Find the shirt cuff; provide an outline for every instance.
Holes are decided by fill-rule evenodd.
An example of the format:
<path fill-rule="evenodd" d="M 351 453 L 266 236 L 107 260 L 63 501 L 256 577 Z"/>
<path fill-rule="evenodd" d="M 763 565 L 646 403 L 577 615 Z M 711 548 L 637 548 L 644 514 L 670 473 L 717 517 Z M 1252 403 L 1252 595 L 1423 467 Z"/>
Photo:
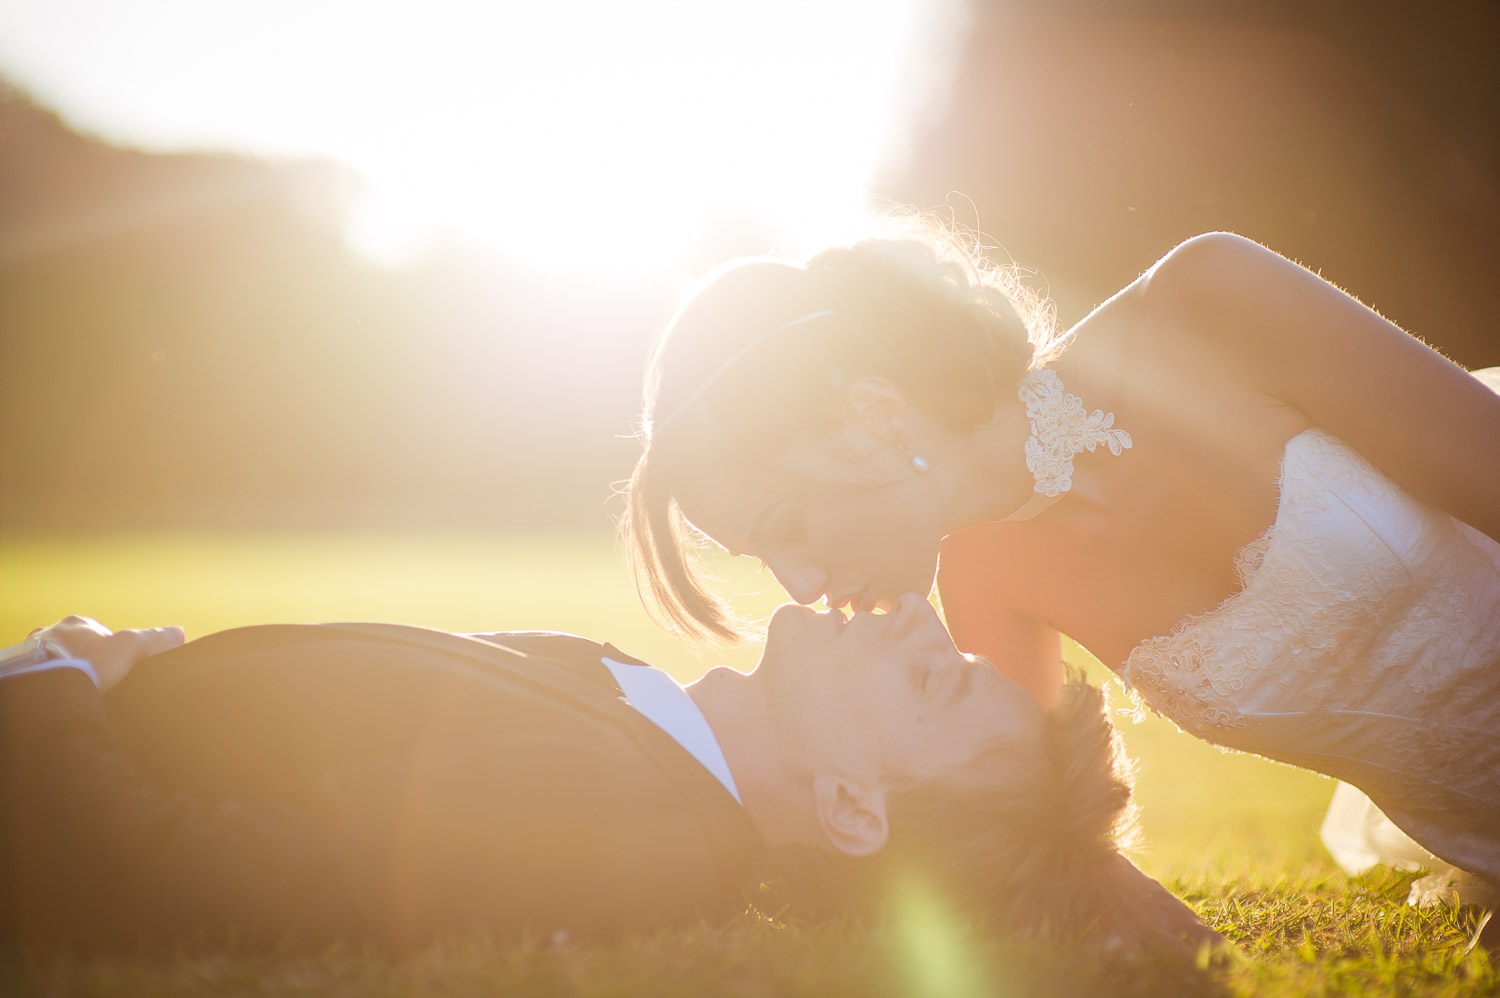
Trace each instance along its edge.
<path fill-rule="evenodd" d="M 93 665 L 85 660 L 76 658 L 52 659 L 51 660 L 21 667 L 13 670 L 0 670 L 0 681 L 21 675 L 60 668 L 72 668 L 84 672 L 89 678 L 95 687 L 99 688 L 99 681 L 97 673 Z"/>

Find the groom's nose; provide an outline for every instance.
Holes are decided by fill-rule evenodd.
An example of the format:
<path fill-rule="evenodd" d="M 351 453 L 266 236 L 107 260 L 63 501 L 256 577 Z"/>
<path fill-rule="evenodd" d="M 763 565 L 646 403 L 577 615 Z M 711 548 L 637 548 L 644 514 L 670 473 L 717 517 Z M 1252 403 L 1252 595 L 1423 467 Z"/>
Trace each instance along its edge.
<path fill-rule="evenodd" d="M 897 597 L 886 615 L 888 619 L 885 636 L 888 641 L 897 642 L 909 636 L 923 624 L 930 613 L 930 606 L 924 598 L 915 593 L 908 592 Z"/>

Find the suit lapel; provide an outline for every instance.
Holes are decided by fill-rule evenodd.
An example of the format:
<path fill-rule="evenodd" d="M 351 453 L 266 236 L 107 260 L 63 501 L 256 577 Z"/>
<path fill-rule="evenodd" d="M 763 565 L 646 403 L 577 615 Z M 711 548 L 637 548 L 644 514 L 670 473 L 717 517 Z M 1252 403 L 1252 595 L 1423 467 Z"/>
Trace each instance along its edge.
<path fill-rule="evenodd" d="M 563 698 L 580 708 L 607 717 L 617 717 L 626 705 L 620 701 L 621 691 L 603 664 L 595 661 L 592 668 L 570 656 L 557 656 L 571 661 L 559 661 L 494 641 L 413 626 L 375 623 L 313 625 L 353 636 L 428 650 L 441 655 L 456 666 L 461 663 L 487 679 L 530 688 Z"/>
<path fill-rule="evenodd" d="M 678 787 L 706 831 L 706 840 L 720 878 L 720 888 L 726 897 L 740 896 L 747 871 L 760 861 L 765 847 L 744 809 L 717 778 L 671 736 L 628 704 L 611 671 L 600 661 L 604 657 L 633 667 L 648 668 L 648 664 L 608 643 L 601 645 L 579 638 L 565 654 L 547 654 L 545 661 L 576 676 L 582 681 L 607 693 L 611 710 L 641 748 Z M 530 635 L 496 635 L 485 639 L 522 654 L 529 654 L 519 649 L 531 647 Z"/>
<path fill-rule="evenodd" d="M 612 647 L 577 638 L 561 643 L 537 640 L 539 635 L 499 634 L 478 638 L 413 626 L 377 623 L 269 625 L 226 632 L 202 640 L 259 643 L 290 639 L 305 640 L 314 631 L 320 639 L 340 637 L 417 648 L 441 658 L 447 668 L 467 668 L 481 681 L 506 685 L 563 702 L 625 731 L 659 770 L 675 785 L 702 827 L 726 897 L 737 897 L 746 877 L 762 856 L 765 848 L 747 814 L 722 783 L 672 737 L 629 705 L 601 657 L 606 655 L 618 661 L 644 667 L 644 663 Z"/>

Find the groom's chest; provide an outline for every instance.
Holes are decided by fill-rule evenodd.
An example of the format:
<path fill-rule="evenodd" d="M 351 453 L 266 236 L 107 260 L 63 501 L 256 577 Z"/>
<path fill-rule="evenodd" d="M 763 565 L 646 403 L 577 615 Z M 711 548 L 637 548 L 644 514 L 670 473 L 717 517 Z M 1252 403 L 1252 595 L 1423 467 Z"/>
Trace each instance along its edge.
<path fill-rule="evenodd" d="M 146 775 L 164 788 L 231 796 L 244 793 L 279 795 L 318 780 L 326 773 L 392 757 L 413 757 L 461 744 L 483 752 L 491 765 L 542 764 L 536 745 L 616 741 L 636 722 L 602 665 L 566 667 L 498 649 L 466 653 L 372 642 L 320 642 L 255 654 L 232 656 L 132 684 L 109 704 L 113 720 Z"/>

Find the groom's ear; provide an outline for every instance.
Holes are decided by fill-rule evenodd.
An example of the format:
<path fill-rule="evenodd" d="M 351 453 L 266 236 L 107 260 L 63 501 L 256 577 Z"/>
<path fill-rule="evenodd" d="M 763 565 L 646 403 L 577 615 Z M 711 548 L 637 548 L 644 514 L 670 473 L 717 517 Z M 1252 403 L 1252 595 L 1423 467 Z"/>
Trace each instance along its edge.
<path fill-rule="evenodd" d="M 829 843 L 838 851 L 853 857 L 865 857 L 881 851 L 888 839 L 888 823 L 885 797 L 882 788 L 831 774 L 821 773 L 814 777 L 812 786 L 814 807 L 819 826 Z"/>

